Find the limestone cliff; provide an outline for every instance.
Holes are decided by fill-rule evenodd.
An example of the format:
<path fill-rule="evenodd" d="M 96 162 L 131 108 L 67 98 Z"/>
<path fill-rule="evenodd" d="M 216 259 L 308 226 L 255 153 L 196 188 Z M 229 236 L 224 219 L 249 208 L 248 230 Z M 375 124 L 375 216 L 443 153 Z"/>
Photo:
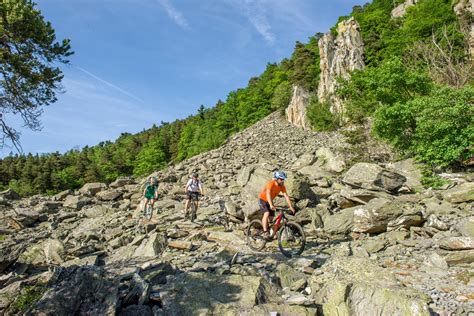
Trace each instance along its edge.
<path fill-rule="evenodd" d="M 307 108 L 309 104 L 309 99 L 310 95 L 304 88 L 297 86 L 293 86 L 293 92 L 291 101 L 288 107 L 285 111 L 286 117 L 288 121 L 294 125 L 302 128 L 306 130 L 311 129 L 310 124 L 307 118 Z"/>
<path fill-rule="evenodd" d="M 417 0 L 406 0 L 405 2 L 401 4 L 394 8 L 391 12 L 391 17 L 394 18 L 403 17 L 401 16 L 405 15 L 407 8 L 414 5 L 419 1 Z"/>
<path fill-rule="evenodd" d="M 455 13 L 460 17 L 461 24 L 462 30 L 468 37 L 468 43 L 471 59 L 474 59 L 474 19 L 472 18 L 474 15 L 474 0 L 460 0 L 454 8 Z"/>
<path fill-rule="evenodd" d="M 359 25 L 354 18 L 350 19 L 339 23 L 337 30 L 338 35 L 336 37 L 330 33 L 325 34 L 319 41 L 320 63 L 321 74 L 318 89 L 318 97 L 321 102 L 330 102 L 332 113 L 344 113 L 343 103 L 341 99 L 334 95 L 338 85 L 337 80 L 338 76 L 347 79 L 353 70 L 364 68 L 364 61 L 363 57 L 364 51 L 364 46 L 360 31 Z"/>

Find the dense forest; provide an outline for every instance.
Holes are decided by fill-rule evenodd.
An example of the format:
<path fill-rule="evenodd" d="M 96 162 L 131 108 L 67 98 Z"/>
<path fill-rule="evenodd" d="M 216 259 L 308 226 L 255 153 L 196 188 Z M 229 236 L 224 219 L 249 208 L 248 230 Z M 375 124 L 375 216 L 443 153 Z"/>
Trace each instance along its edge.
<path fill-rule="evenodd" d="M 459 19 L 453 10 L 456 0 L 420 0 L 416 6 L 410 7 L 402 18 L 391 19 L 390 10 L 403 1 L 375 0 L 363 6 L 355 6 L 349 16 L 343 16 L 339 20 L 353 16 L 359 24 L 365 47 L 365 69 L 354 72 L 350 80 L 343 82 L 337 93 L 346 100 L 347 118 L 344 123 L 359 124 L 373 117 L 373 134 L 391 143 L 404 156 L 413 156 L 430 166 L 446 167 L 463 164 L 474 155 L 474 145 L 472 60 L 467 48 L 466 28 L 472 21 L 472 16 L 467 13 Z M 286 107 L 291 99 L 292 85 L 299 85 L 315 95 L 320 74 L 318 41 L 322 34 L 318 33 L 311 37 L 307 43 L 296 42 L 292 55 L 278 63 L 269 63 L 261 75 L 249 80 L 247 87 L 230 92 L 224 101 L 219 100 L 213 108 L 197 107 L 197 114 L 169 123 L 163 122 L 138 134 L 123 134 L 114 142 L 107 141 L 94 146 L 66 152 L 40 155 L 12 155 L 0 160 L 0 185 L 4 188 L 10 187 L 24 196 L 40 193 L 53 193 L 66 189 L 77 188 L 88 182 L 109 182 L 120 176 L 144 176 L 171 163 L 178 162 L 221 145 L 229 136 L 253 124 L 272 112 Z M 339 118 L 333 117 L 327 104 L 320 104 L 313 96 L 308 116 L 316 130 L 334 129 L 342 124 Z"/>

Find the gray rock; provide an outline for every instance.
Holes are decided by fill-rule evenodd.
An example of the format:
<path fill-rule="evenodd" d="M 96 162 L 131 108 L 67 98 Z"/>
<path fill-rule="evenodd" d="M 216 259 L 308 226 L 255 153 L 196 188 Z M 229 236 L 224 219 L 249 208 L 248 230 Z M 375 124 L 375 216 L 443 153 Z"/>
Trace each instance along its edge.
<path fill-rule="evenodd" d="M 250 178 L 250 176 L 253 170 L 251 167 L 245 166 L 247 167 L 242 168 L 237 177 L 237 184 L 243 187 L 247 184 Z"/>
<path fill-rule="evenodd" d="M 474 216 L 466 219 L 461 220 L 455 227 L 456 230 L 462 235 L 466 237 L 469 237 L 474 238 Z"/>
<path fill-rule="evenodd" d="M 439 247 L 443 249 L 450 250 L 467 250 L 474 249 L 474 238 L 468 237 L 445 237 L 447 238 L 440 239 L 438 242 Z"/>
<path fill-rule="evenodd" d="M 119 199 L 123 194 L 124 193 L 114 190 L 105 190 L 96 193 L 96 197 L 101 200 L 106 201 L 113 201 Z"/>
<path fill-rule="evenodd" d="M 354 209 L 348 208 L 350 209 L 345 209 L 338 212 L 333 215 L 326 214 L 322 218 L 324 225 L 324 231 L 331 234 L 346 234 L 350 232 L 352 228 L 352 225 L 354 213 Z"/>
<path fill-rule="evenodd" d="M 15 191 L 10 188 L 6 190 L 0 192 L 0 197 L 1 197 L 7 200 L 18 200 L 20 198 L 19 194 L 15 192 Z"/>
<path fill-rule="evenodd" d="M 419 191 L 423 189 L 421 182 L 421 178 L 422 176 L 421 171 L 419 167 L 413 159 L 407 159 L 405 160 L 399 161 L 392 164 L 390 166 L 394 171 L 406 177 L 405 185 L 409 187 L 413 192 Z"/>
<path fill-rule="evenodd" d="M 347 184 L 355 187 L 373 190 L 384 190 L 394 192 L 400 188 L 405 183 L 406 179 L 405 177 L 395 172 L 382 168 L 376 164 L 366 163 L 357 163 L 347 171 L 342 181 Z"/>
<path fill-rule="evenodd" d="M 115 313 L 118 302 L 118 295 L 117 291 L 119 286 L 118 279 L 111 279 L 106 276 L 103 270 L 97 267 L 90 266 L 84 267 L 75 267 L 67 268 L 58 276 L 56 281 L 37 302 L 33 304 L 29 313 L 37 315 L 49 315 L 53 314 L 58 315 L 79 315 L 83 314 L 106 315 L 110 315 Z"/>
<path fill-rule="evenodd" d="M 82 196 L 75 196 L 69 195 L 64 202 L 63 206 L 69 208 L 78 210 L 91 203 L 92 201 L 90 198 Z"/>
<path fill-rule="evenodd" d="M 27 226 L 33 225 L 34 223 L 38 221 L 40 217 L 39 213 L 33 210 L 26 208 L 18 208 L 13 211 L 17 214 L 13 218 L 22 224 L 22 225 Z"/>
<path fill-rule="evenodd" d="M 280 281 L 281 286 L 284 288 L 289 288 L 295 291 L 302 289 L 306 286 L 306 277 L 304 273 L 298 271 L 289 265 L 284 263 L 280 263 L 276 268 L 276 274 Z"/>
<path fill-rule="evenodd" d="M 148 238 L 144 240 L 141 244 L 135 251 L 133 255 L 135 257 L 154 257 L 158 256 L 165 250 L 167 245 L 167 241 L 165 237 L 160 234 L 156 232 L 151 234 Z"/>
<path fill-rule="evenodd" d="M 458 203 L 469 202 L 474 201 L 474 182 L 467 182 L 469 183 L 464 183 L 446 191 L 446 192 L 442 193 L 443 199 L 451 203 Z"/>
<path fill-rule="evenodd" d="M 457 251 L 449 253 L 444 257 L 444 258 L 450 267 L 451 266 L 462 264 L 470 264 L 474 262 L 474 250 L 465 250 L 461 251 Z"/>
<path fill-rule="evenodd" d="M 320 165 L 324 167 L 324 169 L 330 172 L 335 173 L 341 173 L 345 168 L 346 164 L 342 156 L 337 156 L 328 148 L 322 147 L 324 148 L 319 148 L 316 153 L 316 155 L 318 158 L 318 165 Z"/>
<path fill-rule="evenodd" d="M 53 196 L 53 200 L 56 201 L 60 201 L 64 200 L 67 196 L 72 194 L 73 192 L 73 191 L 68 189 L 68 190 L 61 191 L 61 192 Z"/>
<path fill-rule="evenodd" d="M 124 177 L 126 178 L 118 178 L 113 182 L 108 185 L 112 188 L 116 188 L 123 187 L 126 185 L 129 185 L 134 183 L 134 181 L 133 179 L 129 177 Z"/>
<path fill-rule="evenodd" d="M 83 187 L 79 189 L 79 192 L 84 195 L 93 196 L 94 196 L 99 192 L 107 188 L 106 184 L 102 183 L 88 183 L 83 186 Z"/>

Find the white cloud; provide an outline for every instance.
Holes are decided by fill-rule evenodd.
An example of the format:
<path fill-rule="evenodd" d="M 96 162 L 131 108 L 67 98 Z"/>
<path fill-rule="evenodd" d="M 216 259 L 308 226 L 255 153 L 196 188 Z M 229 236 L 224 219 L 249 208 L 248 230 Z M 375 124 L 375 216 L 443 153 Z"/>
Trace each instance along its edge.
<path fill-rule="evenodd" d="M 276 41 L 276 37 L 272 30 L 271 26 L 268 21 L 266 11 L 267 13 L 267 8 L 265 8 L 266 1 L 252 0 L 230 0 L 230 3 L 234 6 L 244 14 L 255 29 L 264 39 L 267 43 L 272 44 Z"/>
<path fill-rule="evenodd" d="M 144 101 L 131 93 L 113 84 L 86 70 L 80 67 L 76 66 L 73 66 L 77 69 L 91 77 L 122 93 L 122 94 L 126 95 L 131 98 L 142 103 L 144 103 Z"/>
<path fill-rule="evenodd" d="M 164 8 L 168 15 L 176 24 L 184 29 L 189 29 L 189 25 L 187 21 L 181 12 L 176 9 L 169 0 L 157 0 L 160 5 Z"/>

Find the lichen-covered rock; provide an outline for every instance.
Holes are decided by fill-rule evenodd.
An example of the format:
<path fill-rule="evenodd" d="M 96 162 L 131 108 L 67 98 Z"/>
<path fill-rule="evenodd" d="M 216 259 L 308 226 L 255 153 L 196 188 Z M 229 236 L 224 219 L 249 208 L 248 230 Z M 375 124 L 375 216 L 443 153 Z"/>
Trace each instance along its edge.
<path fill-rule="evenodd" d="M 467 182 L 454 187 L 446 191 L 442 194 L 444 200 L 445 200 L 451 203 L 457 203 L 470 202 L 474 201 L 474 182 Z"/>
<path fill-rule="evenodd" d="M 373 190 L 384 190 L 392 192 L 397 190 L 405 183 L 406 179 L 405 177 L 395 172 L 384 169 L 375 164 L 367 163 L 357 163 L 348 170 L 343 179 L 343 182 L 347 184 L 355 187 Z"/>
<path fill-rule="evenodd" d="M 83 187 L 79 189 L 79 192 L 82 194 L 90 196 L 94 196 L 99 192 L 107 188 L 106 184 L 102 183 L 86 183 Z"/>

